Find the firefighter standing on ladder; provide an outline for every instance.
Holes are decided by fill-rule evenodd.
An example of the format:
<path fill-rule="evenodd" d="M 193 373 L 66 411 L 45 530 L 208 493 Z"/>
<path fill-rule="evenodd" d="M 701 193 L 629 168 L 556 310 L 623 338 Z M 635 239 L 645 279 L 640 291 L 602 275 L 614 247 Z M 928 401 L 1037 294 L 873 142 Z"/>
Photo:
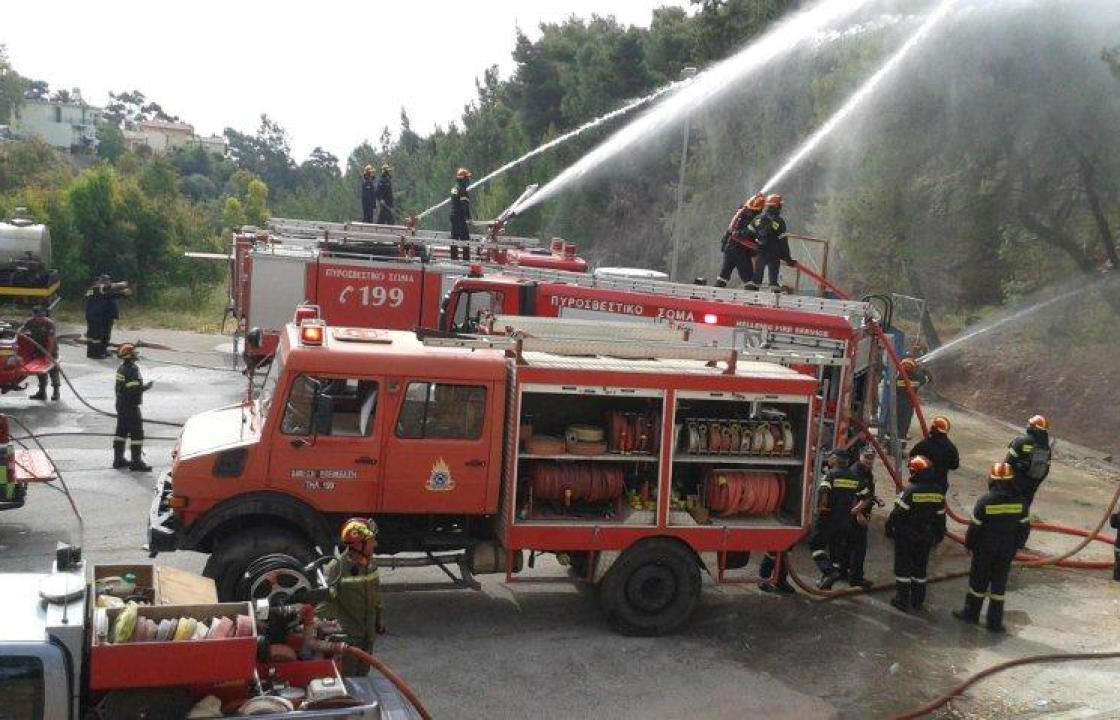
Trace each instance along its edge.
<path fill-rule="evenodd" d="M 747 289 L 758 290 L 753 280 L 754 272 L 753 261 L 758 245 L 748 237 L 748 230 L 751 223 L 764 208 L 764 197 L 760 194 L 756 194 L 745 202 L 734 215 L 722 240 L 723 264 L 716 281 L 716 287 L 726 287 L 731 277 L 732 271 L 736 270 Z"/>
<path fill-rule="evenodd" d="M 1049 473 L 1051 458 L 1051 449 L 1048 431 L 1048 421 L 1043 415 L 1034 415 L 1029 419 L 1025 435 L 1019 436 L 1010 443 L 1005 462 L 1011 466 L 1015 473 L 1015 483 L 1023 499 L 1028 514 L 1039 486 Z"/>
<path fill-rule="evenodd" d="M 1030 529 L 1029 517 L 1024 499 L 1015 486 L 1016 473 L 1008 463 L 994 463 L 989 470 L 989 492 L 980 498 L 973 511 L 973 516 L 966 533 L 965 546 L 972 554 L 969 576 L 969 588 L 963 609 L 951 613 L 958 619 L 974 624 L 979 622 L 979 617 L 984 598 L 988 598 L 986 625 L 989 631 L 1000 633 L 1006 631 L 1002 623 L 1006 587 L 1011 564 L 1017 551 L 1025 545 Z"/>
<path fill-rule="evenodd" d="M 764 200 L 764 212 L 750 223 L 748 234 L 757 242 L 759 248 L 754 268 L 753 285 L 757 287 L 762 285 L 764 270 L 768 274 L 770 289 L 776 292 L 782 291 L 779 279 L 780 262 L 784 261 L 795 268 L 797 263 L 792 259 L 788 244 L 786 221 L 780 216 L 783 203 L 782 195 L 770 194 Z"/>
<path fill-rule="evenodd" d="M 122 468 L 127 466 L 130 471 L 148 472 L 153 469 L 143 461 L 142 452 L 144 434 L 141 407 L 143 394 L 152 388 L 152 382 L 144 383 L 136 361 L 138 356 L 134 345 L 130 343 L 122 343 L 118 350 L 118 357 L 122 360 L 115 377 L 115 388 L 117 421 L 113 445 L 114 454 L 113 468 Z M 124 451 L 126 442 L 130 443 L 131 461 L 125 459 Z"/>
<path fill-rule="evenodd" d="M 894 566 L 896 594 L 889 602 L 902 612 L 922 611 L 926 594 L 928 559 L 933 547 L 943 540 L 946 530 L 946 514 L 945 495 L 941 490 L 931 461 L 922 455 L 909 459 L 910 483 L 897 499 L 885 527 L 887 537 L 894 539 Z"/>
<path fill-rule="evenodd" d="M 456 184 L 450 192 L 450 214 L 451 234 L 450 255 L 452 259 L 459 259 L 459 246 L 454 241 L 458 240 L 466 242 L 470 242 L 469 221 L 472 219 L 469 194 L 469 182 L 472 177 L 471 171 L 461 167 L 456 174 Z M 468 244 L 463 246 L 465 260 L 470 260 L 470 249 Z"/>

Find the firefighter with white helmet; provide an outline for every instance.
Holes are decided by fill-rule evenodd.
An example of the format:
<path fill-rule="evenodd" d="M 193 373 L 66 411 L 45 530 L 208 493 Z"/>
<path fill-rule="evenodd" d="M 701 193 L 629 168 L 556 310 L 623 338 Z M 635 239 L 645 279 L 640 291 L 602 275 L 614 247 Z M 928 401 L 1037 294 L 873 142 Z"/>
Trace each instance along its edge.
<path fill-rule="evenodd" d="M 152 387 L 152 382 L 144 382 L 137 364 L 138 354 L 133 343 L 121 343 L 117 353 L 122 362 L 115 375 L 115 388 L 117 421 L 113 441 L 113 468 L 127 468 L 132 471 L 147 472 L 153 469 L 143 461 L 142 450 L 144 435 L 141 408 L 144 393 Z M 126 442 L 130 445 L 131 459 L 126 461 L 124 453 Z"/>
<path fill-rule="evenodd" d="M 337 580 L 331 589 L 331 597 L 324 606 L 323 617 L 338 620 L 347 636 L 348 644 L 371 653 L 376 635 L 385 633 L 386 629 L 382 617 L 383 609 L 378 572 L 374 556 L 377 545 L 377 524 L 370 518 L 354 517 L 344 522 L 340 534 L 342 553 L 327 565 L 326 576 Z M 347 655 L 342 662 L 343 676 L 365 675 L 369 668 Z"/>
<path fill-rule="evenodd" d="M 945 497 L 930 460 L 920 455 L 909 459 L 908 467 L 910 474 L 908 485 L 897 499 L 885 527 L 887 537 L 894 539 L 895 596 L 890 601 L 893 606 L 904 612 L 923 610 L 926 591 L 928 560 L 933 547 L 943 540 L 946 530 L 946 512 Z"/>
<path fill-rule="evenodd" d="M 469 194 L 469 185 L 472 175 L 468 169 L 460 167 L 455 176 L 456 184 L 450 192 L 450 235 L 451 239 L 450 252 L 452 259 L 458 259 L 460 249 L 456 241 L 470 241 L 469 223 L 472 218 Z M 470 260 L 469 246 L 464 246 L 464 260 Z"/>
<path fill-rule="evenodd" d="M 993 632 L 1004 632 L 1003 619 L 1005 593 L 1011 564 L 1018 549 L 1025 545 L 1030 529 L 1028 509 L 1015 484 L 1016 472 L 1007 462 L 993 463 L 989 471 L 989 492 L 980 498 L 976 505 L 966 533 L 965 546 L 972 554 L 969 577 L 969 586 L 963 609 L 952 612 L 956 618 L 974 624 L 979 622 L 979 616 L 985 597 L 989 599 L 986 620 L 987 629 Z"/>
<path fill-rule="evenodd" d="M 1037 414 L 1029 418 L 1025 434 L 1014 439 L 1010 444 L 1005 460 L 1015 472 L 1015 484 L 1022 495 L 1028 514 L 1038 488 L 1050 471 L 1051 457 L 1051 446 L 1048 433 L 1049 427 L 1048 421 L 1043 415 Z"/>

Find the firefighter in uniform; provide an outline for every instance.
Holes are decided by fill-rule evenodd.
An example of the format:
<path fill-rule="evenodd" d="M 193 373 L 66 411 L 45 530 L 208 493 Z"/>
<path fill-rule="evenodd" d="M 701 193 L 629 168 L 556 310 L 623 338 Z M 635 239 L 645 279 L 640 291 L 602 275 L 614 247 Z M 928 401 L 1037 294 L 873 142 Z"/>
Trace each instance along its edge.
<path fill-rule="evenodd" d="M 930 433 L 928 437 L 915 444 L 909 451 L 909 457 L 920 455 L 927 457 L 933 464 L 935 473 L 942 487 L 942 492 L 946 492 L 948 488 L 948 471 L 959 469 L 959 453 L 957 448 L 948 437 L 951 426 L 950 420 L 943 416 L 937 416 L 930 421 L 929 429 Z"/>
<path fill-rule="evenodd" d="M 51 367 L 47 372 L 37 374 L 38 386 L 38 391 L 29 397 L 33 400 L 46 400 L 46 391 L 48 376 L 52 389 L 51 401 L 56 401 L 60 400 L 60 371 L 58 363 L 58 350 L 55 324 L 47 314 L 47 308 L 43 305 L 36 305 L 33 310 L 33 316 L 24 323 L 24 331 L 34 344 L 33 351 L 35 357 L 49 357 L 52 361 Z"/>
<path fill-rule="evenodd" d="M 898 431 L 897 437 L 900 441 L 908 438 L 910 426 L 914 415 L 914 408 L 910 400 L 910 396 L 906 388 L 906 380 L 900 372 L 895 378 L 895 395 L 896 419 Z M 916 358 L 906 357 L 901 360 L 900 364 L 909 380 L 916 397 L 921 388 L 931 380 L 930 375 Z"/>
<path fill-rule="evenodd" d="M 1025 434 L 1016 438 L 1010 443 L 1005 462 L 1009 464 L 1015 472 L 1015 483 L 1024 501 L 1028 514 L 1037 490 L 1050 471 L 1051 453 L 1047 419 L 1041 415 L 1034 415 L 1029 419 Z"/>
<path fill-rule="evenodd" d="M 461 167 L 456 174 L 456 184 L 450 192 L 450 210 L 451 238 L 450 253 L 452 259 L 459 259 L 459 247 L 454 241 L 470 241 L 470 235 L 468 223 L 472 219 L 469 194 L 469 183 L 472 177 L 471 171 Z M 470 260 L 469 246 L 464 246 L 464 260 Z"/>
<path fill-rule="evenodd" d="M 782 195 L 770 194 L 764 200 L 764 212 L 758 216 L 750 223 L 748 234 L 759 246 L 754 269 L 753 284 L 758 287 L 762 285 L 764 270 L 768 273 L 770 289 L 777 293 L 781 291 L 779 279 L 780 262 L 784 261 L 794 267 L 797 263 L 792 259 L 788 244 L 786 222 L 780 215 L 783 202 Z"/>
<path fill-rule="evenodd" d="M 1114 570 L 1113 575 L 1114 581 L 1120 582 L 1120 511 L 1119 511 L 1110 516 L 1110 526 L 1117 531 L 1114 541 Z"/>
<path fill-rule="evenodd" d="M 386 632 L 382 616 L 383 610 L 377 566 L 373 558 L 377 545 L 376 539 L 377 527 L 373 519 L 351 518 L 342 526 L 341 537 L 344 553 L 327 565 L 325 576 L 338 579 L 331 589 L 331 597 L 324 606 L 323 618 L 338 620 L 347 636 L 347 643 L 368 653 L 372 652 L 375 636 Z M 342 675 L 351 677 L 367 675 L 368 667 L 347 655 L 342 661 Z"/>
<path fill-rule="evenodd" d="M 868 588 L 873 584 L 865 578 L 864 569 L 868 543 L 868 530 L 870 523 L 870 517 L 874 506 L 883 504 L 875 495 L 875 485 L 873 470 L 876 453 L 873 447 L 867 445 L 861 450 L 858 461 L 850 466 L 849 473 L 860 481 L 864 490 L 852 512 L 852 522 L 845 537 L 846 543 L 839 548 L 840 555 L 839 570 L 841 579 L 846 579 L 850 587 Z"/>
<path fill-rule="evenodd" d="M 119 316 L 118 299 L 129 294 L 125 283 L 112 283 L 110 275 L 102 274 L 95 279 L 86 293 L 86 302 L 85 311 L 87 323 L 86 337 L 87 341 L 87 358 L 102 359 L 108 358 L 108 347 L 110 343 L 113 324 Z"/>
<path fill-rule="evenodd" d="M 144 433 L 141 409 L 143 394 L 152 388 L 152 382 L 144 383 L 136 361 L 138 356 L 134 345 L 130 343 L 122 343 L 118 350 L 118 357 L 122 360 L 115 377 L 115 388 L 117 421 L 113 445 L 114 455 L 113 468 L 127 467 L 132 471 L 149 472 L 152 468 L 143 461 L 142 450 Z M 124 453 L 126 442 L 130 444 L 131 461 L 125 459 Z"/>
<path fill-rule="evenodd" d="M 377 181 L 375 191 L 375 196 L 378 208 L 377 224 L 392 224 L 394 220 L 394 201 L 391 178 L 392 172 L 391 166 L 387 163 L 382 166 L 380 176 Z"/>
<path fill-rule="evenodd" d="M 756 194 L 745 202 L 734 215 L 721 242 L 721 250 L 723 254 L 723 264 L 716 281 L 716 287 L 726 287 L 730 279 L 733 270 L 737 270 L 740 278 L 747 289 L 757 290 L 758 286 L 754 282 L 753 258 L 757 249 L 757 244 L 747 236 L 750 224 L 764 208 L 764 197 L 760 194 Z"/>
<path fill-rule="evenodd" d="M 909 484 L 896 501 L 885 527 L 887 537 L 894 539 L 894 565 L 896 594 L 889 602 L 902 612 L 921 611 L 925 602 L 928 559 L 932 548 L 943 540 L 946 529 L 945 499 L 931 461 L 923 456 L 915 456 L 909 460 L 908 467 L 910 473 Z"/>
<path fill-rule="evenodd" d="M 1015 484 L 1016 473 L 1009 464 L 1001 462 L 992 465 L 989 474 L 989 492 L 980 498 L 973 511 L 973 516 L 966 533 L 965 546 L 972 554 L 969 576 L 969 587 L 963 608 L 952 613 L 956 618 L 973 624 L 978 623 L 984 597 L 988 598 L 986 622 L 988 631 L 1004 633 L 1003 618 L 1005 594 L 1011 564 L 1018 549 L 1024 546 L 1029 535 L 1030 523 L 1026 505 Z"/>
<path fill-rule="evenodd" d="M 778 565 L 777 558 L 779 553 L 774 551 L 766 551 L 759 566 L 759 579 L 758 586 L 760 590 L 770 593 L 776 592 L 790 594 L 797 592 L 788 581 L 788 559 L 783 557 L 776 579 L 774 575 L 775 569 Z"/>
<path fill-rule="evenodd" d="M 809 540 L 809 547 L 814 561 L 822 573 L 818 583 L 819 588 L 828 589 L 842 577 L 840 555 L 846 555 L 850 544 L 850 536 L 857 521 L 853 512 L 859 503 L 871 497 L 871 490 L 866 481 L 851 471 L 851 467 L 846 467 L 847 455 L 842 451 L 834 451 L 830 464 L 832 468 L 819 485 L 818 517 Z"/>
<path fill-rule="evenodd" d="M 363 217 L 363 223 L 373 223 L 374 219 L 374 211 L 376 204 L 376 182 L 372 165 L 367 165 L 364 167 L 361 184 L 361 197 Z"/>

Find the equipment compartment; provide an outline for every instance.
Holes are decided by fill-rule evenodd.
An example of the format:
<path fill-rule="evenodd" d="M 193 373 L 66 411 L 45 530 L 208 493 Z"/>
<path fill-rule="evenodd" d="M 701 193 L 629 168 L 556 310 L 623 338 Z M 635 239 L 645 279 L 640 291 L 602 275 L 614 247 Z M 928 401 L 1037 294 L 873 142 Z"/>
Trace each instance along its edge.
<path fill-rule="evenodd" d="M 804 399 L 747 398 L 724 394 L 680 393 L 677 398 L 675 410 L 670 525 L 732 526 L 799 525 L 802 513 L 801 502 L 809 409 Z"/>
<path fill-rule="evenodd" d="M 560 387 L 527 389 L 522 392 L 518 445 L 517 522 L 612 522 L 630 524 L 655 524 L 663 407 L 662 393 L 620 388 L 582 388 Z"/>

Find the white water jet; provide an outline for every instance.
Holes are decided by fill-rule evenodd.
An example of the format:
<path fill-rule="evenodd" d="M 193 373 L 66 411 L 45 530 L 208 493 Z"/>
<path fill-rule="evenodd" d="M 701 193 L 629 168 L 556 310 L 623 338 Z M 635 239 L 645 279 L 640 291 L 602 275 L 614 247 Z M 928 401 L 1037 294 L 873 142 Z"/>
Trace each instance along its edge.
<path fill-rule="evenodd" d="M 858 11 L 869 0 L 823 0 L 811 8 L 794 14 L 771 29 L 731 56 L 700 73 L 689 83 L 628 124 L 546 184 L 518 210 L 523 211 L 550 198 L 588 173 L 662 130 L 665 126 L 676 123 L 683 117 L 722 92 L 731 89 L 742 78 L 753 73 L 807 41 L 815 40 L 821 42 L 827 40 L 827 31 L 838 22 Z"/>
<path fill-rule="evenodd" d="M 760 192 L 767 193 L 806 157 L 851 114 L 853 110 L 869 98 L 883 79 L 893 71 L 906 57 L 952 9 L 958 0 L 942 0 L 907 41 L 866 81 L 851 95 L 839 109 L 800 146 L 763 186 Z"/>
<path fill-rule="evenodd" d="M 996 329 L 1022 319 L 1040 310 L 1092 290 L 1113 278 L 1107 277 L 1072 289 L 1053 297 L 1033 304 L 1004 317 L 990 321 L 953 339 L 949 342 L 931 351 L 920 358 L 921 362 L 927 362 L 947 353 L 951 350 L 976 339 Z"/>
<path fill-rule="evenodd" d="M 470 189 L 480 186 L 499 175 L 554 147 L 591 129 L 640 107 L 652 101 L 680 84 L 679 82 L 674 82 L 647 95 L 632 101 L 617 109 L 591 120 L 568 132 L 529 151 L 520 157 L 503 165 L 469 185 Z M 443 200 L 416 216 L 421 219 L 450 202 L 450 197 Z"/>

